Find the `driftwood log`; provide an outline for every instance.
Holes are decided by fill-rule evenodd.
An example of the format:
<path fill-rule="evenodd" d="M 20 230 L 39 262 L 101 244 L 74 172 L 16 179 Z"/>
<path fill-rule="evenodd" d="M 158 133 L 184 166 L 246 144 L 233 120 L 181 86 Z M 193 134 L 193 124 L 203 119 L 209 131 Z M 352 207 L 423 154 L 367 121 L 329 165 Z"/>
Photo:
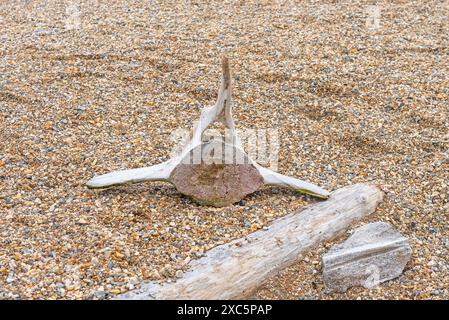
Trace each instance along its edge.
<path fill-rule="evenodd" d="M 339 189 L 333 192 L 328 200 L 308 206 L 302 211 L 290 214 L 277 220 L 269 226 L 267 230 L 261 230 L 248 235 L 244 238 L 234 240 L 227 244 L 216 247 L 206 253 L 204 257 L 193 261 L 189 265 L 189 271 L 174 283 L 143 282 L 137 289 L 116 297 L 120 299 L 233 299 L 244 298 L 263 283 L 266 279 L 298 260 L 299 255 L 311 249 L 324 241 L 332 239 L 344 233 L 352 223 L 372 213 L 383 198 L 383 194 L 376 186 L 368 184 L 357 184 Z"/>
<path fill-rule="evenodd" d="M 135 183 L 145 181 L 165 181 L 173 184 L 179 192 L 183 193 L 200 203 L 219 207 L 229 205 L 238 201 L 248 194 L 255 191 L 264 184 L 291 188 L 297 191 L 325 199 L 329 196 L 329 192 L 313 184 L 275 172 L 261 166 L 252 159 L 246 156 L 240 139 L 236 132 L 236 126 L 232 116 L 231 76 L 228 59 L 224 58 L 222 62 L 222 79 L 217 100 L 214 106 L 203 109 L 199 120 L 194 130 L 190 141 L 179 155 L 159 164 L 150 167 L 113 172 L 95 177 L 86 183 L 89 188 L 102 188 L 129 183 Z M 221 157 L 209 157 L 208 149 L 211 149 L 211 143 L 203 143 L 202 137 L 205 130 L 215 121 L 221 121 L 229 132 L 229 143 L 223 144 L 224 152 Z M 191 153 L 198 150 L 202 159 L 197 163 L 185 160 L 191 158 Z M 225 156 L 231 153 L 231 161 Z M 214 163 L 209 163 L 210 159 Z"/>

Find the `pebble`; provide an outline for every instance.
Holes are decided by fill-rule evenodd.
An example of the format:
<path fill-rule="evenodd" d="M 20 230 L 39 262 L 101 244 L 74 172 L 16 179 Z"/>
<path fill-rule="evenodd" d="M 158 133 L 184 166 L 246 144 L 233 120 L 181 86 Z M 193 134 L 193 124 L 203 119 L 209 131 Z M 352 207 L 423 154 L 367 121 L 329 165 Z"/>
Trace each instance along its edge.
<path fill-rule="evenodd" d="M 7 276 L 6 282 L 9 284 L 15 281 L 16 279 L 13 277 L 9 276 L 8 278 Z"/>
<path fill-rule="evenodd" d="M 100 300 L 104 300 L 106 296 L 106 292 L 103 290 L 98 290 L 100 291 L 96 291 L 94 294 L 95 297 Z"/>

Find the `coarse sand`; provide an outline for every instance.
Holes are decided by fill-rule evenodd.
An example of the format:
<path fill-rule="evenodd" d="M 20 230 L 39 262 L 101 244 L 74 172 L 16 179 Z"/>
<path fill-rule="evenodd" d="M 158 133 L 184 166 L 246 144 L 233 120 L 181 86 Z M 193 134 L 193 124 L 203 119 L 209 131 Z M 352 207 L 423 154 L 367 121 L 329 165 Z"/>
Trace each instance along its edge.
<path fill-rule="evenodd" d="M 375 182 L 385 193 L 385 199 L 373 215 L 357 224 L 380 220 L 389 223 L 409 239 L 414 253 L 402 276 L 373 289 L 353 288 L 342 294 L 325 294 L 321 273 L 321 255 L 337 241 L 326 243 L 300 258 L 298 262 L 264 284 L 252 297 L 260 299 L 449 299 L 449 153 L 449 1 L 380 1 L 376 4 L 366 1 L 11 1 L 0 2 L 0 299 L 103 299 L 134 288 L 143 279 L 172 280 L 186 270 L 186 264 L 209 249 L 266 226 L 275 219 L 318 200 L 286 189 L 266 187 L 230 207 L 216 208 L 200 206 L 180 194 L 169 184 L 151 182 L 96 191 L 88 190 L 83 184 L 95 175 L 121 169 L 152 165 L 168 159 L 175 144 L 172 133 L 178 128 L 191 128 L 202 108 L 215 102 L 220 76 L 220 59 L 224 53 L 230 58 L 233 75 L 234 117 L 239 128 L 278 129 L 279 138 L 278 171 L 313 183 L 330 190 L 360 182 Z"/>

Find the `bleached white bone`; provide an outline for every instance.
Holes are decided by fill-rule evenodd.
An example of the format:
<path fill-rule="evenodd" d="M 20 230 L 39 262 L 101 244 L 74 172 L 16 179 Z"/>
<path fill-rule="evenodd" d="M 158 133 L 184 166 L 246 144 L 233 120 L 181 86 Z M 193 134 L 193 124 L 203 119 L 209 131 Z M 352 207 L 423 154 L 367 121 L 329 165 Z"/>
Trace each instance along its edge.
<path fill-rule="evenodd" d="M 174 168 L 176 166 L 172 160 L 170 160 L 153 166 L 142 168 L 125 170 L 112 172 L 110 173 L 95 177 L 87 182 L 87 186 L 90 188 L 102 188 L 129 183 L 136 183 L 144 181 L 169 181 L 169 177 L 171 172 Z"/>
<path fill-rule="evenodd" d="M 313 184 L 291 177 L 280 174 L 256 164 L 256 167 L 264 179 L 264 184 L 269 185 L 284 187 L 290 188 L 300 192 L 312 195 L 323 198 L 327 198 L 330 194 L 329 192 Z"/>
<path fill-rule="evenodd" d="M 203 109 L 201 113 L 200 118 L 194 129 L 192 138 L 180 154 L 169 160 L 160 164 L 149 167 L 112 172 L 107 174 L 95 177 L 86 183 L 89 188 L 102 188 L 129 183 L 135 183 L 145 181 L 163 181 L 170 182 L 170 176 L 172 172 L 176 167 L 189 152 L 202 143 L 202 136 L 204 132 L 214 121 L 218 120 L 222 122 L 229 131 L 233 145 L 243 151 L 243 147 L 240 139 L 236 133 L 236 128 L 232 113 L 231 76 L 228 60 L 225 56 L 222 61 L 222 78 L 216 103 L 212 106 Z M 320 187 L 304 181 L 277 173 L 261 166 L 251 159 L 251 163 L 257 168 L 264 181 L 264 184 L 269 185 L 291 188 L 297 191 L 323 198 L 327 198 L 330 193 Z"/>

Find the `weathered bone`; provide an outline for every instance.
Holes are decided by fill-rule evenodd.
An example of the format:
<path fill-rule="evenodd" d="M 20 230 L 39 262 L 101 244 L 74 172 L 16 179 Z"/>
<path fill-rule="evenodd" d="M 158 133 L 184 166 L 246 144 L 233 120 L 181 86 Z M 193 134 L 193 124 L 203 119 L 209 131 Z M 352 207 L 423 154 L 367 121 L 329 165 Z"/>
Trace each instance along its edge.
<path fill-rule="evenodd" d="M 236 133 L 236 128 L 234 120 L 232 116 L 231 77 L 228 60 L 225 56 L 222 61 L 222 68 L 223 72 L 222 79 L 216 103 L 212 107 L 204 108 L 201 113 L 200 118 L 193 132 L 192 138 L 180 154 L 160 164 L 149 167 L 114 172 L 95 177 L 86 183 L 89 188 L 102 188 L 129 183 L 135 183 L 145 181 L 164 181 L 172 183 L 180 190 L 175 182 L 172 178 L 172 173 L 181 163 L 185 156 L 198 146 L 202 145 L 202 136 L 205 130 L 215 121 L 221 121 L 229 131 L 233 146 L 243 152 L 243 147 L 240 139 Z M 307 193 L 322 198 L 328 198 L 329 192 L 313 184 L 280 174 L 272 171 L 259 165 L 254 160 L 249 159 L 250 164 L 256 168 L 258 173 L 263 179 L 263 184 L 291 188 L 303 193 Z M 218 201 L 219 205 L 229 204 L 236 201 L 235 195 L 228 201 Z M 222 181 L 225 186 L 233 185 L 228 181 Z M 241 197 L 245 196 L 246 192 L 242 192 Z M 257 181 L 257 177 L 253 177 L 254 181 Z M 199 202 L 203 199 L 196 198 Z M 213 206 L 218 204 L 211 203 Z"/>

